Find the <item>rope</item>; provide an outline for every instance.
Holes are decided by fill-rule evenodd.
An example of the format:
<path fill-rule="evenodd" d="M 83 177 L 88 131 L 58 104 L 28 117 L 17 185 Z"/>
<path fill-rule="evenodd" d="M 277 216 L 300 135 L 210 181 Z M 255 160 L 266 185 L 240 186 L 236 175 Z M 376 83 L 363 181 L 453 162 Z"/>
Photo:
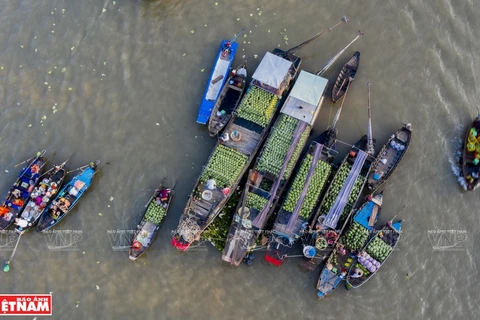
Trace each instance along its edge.
<path fill-rule="evenodd" d="M 176 231 L 184 240 L 190 243 L 194 242 L 196 237 L 201 231 L 201 230 L 197 223 L 195 223 L 192 219 L 188 218 L 185 219 L 180 221 Z"/>

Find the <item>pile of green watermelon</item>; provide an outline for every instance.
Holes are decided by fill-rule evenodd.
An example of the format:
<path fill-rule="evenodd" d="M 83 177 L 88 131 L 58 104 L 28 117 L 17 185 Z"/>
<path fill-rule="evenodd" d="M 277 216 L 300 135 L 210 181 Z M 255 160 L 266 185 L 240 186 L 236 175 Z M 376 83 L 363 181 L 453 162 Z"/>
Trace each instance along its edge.
<path fill-rule="evenodd" d="M 251 209 L 255 209 L 259 211 L 261 211 L 267 204 L 268 200 L 254 193 L 250 192 L 248 192 L 246 202 L 246 207 Z"/>
<path fill-rule="evenodd" d="M 206 182 L 211 176 L 217 181 L 217 186 L 222 187 L 225 185 L 232 186 L 241 173 L 247 161 L 247 156 L 233 149 L 220 144 L 215 149 L 201 176 L 201 181 Z"/>
<path fill-rule="evenodd" d="M 250 87 L 250 88 L 245 95 L 242 100 L 238 108 L 238 117 L 255 123 L 265 128 L 270 122 L 275 112 L 277 106 L 278 98 L 277 96 L 264 90 L 257 87 Z"/>
<path fill-rule="evenodd" d="M 312 178 L 309 186 L 299 215 L 304 218 L 308 219 L 317 202 L 323 188 L 331 171 L 331 165 L 321 160 L 316 164 Z M 308 173 L 313 160 L 313 157 L 308 153 L 303 160 L 299 169 L 287 194 L 286 199 L 283 205 L 283 210 L 290 212 L 292 213 L 304 188 Z"/>
<path fill-rule="evenodd" d="M 267 140 L 261 156 L 259 157 L 256 169 L 262 172 L 268 172 L 276 176 L 279 175 L 289 149 L 292 144 L 294 134 L 299 121 L 291 116 L 285 114 L 281 114 L 271 132 Z M 288 177 L 291 173 L 292 168 L 298 159 L 299 155 L 305 144 L 308 137 L 309 130 L 305 130 L 302 135 L 299 142 L 296 147 L 294 154 L 293 154 L 284 176 Z"/>
<path fill-rule="evenodd" d="M 392 251 L 392 247 L 386 243 L 381 239 L 377 237 L 373 240 L 372 240 L 366 249 L 367 253 L 371 256 L 376 260 L 380 262 L 383 262 L 388 255 Z"/>
<path fill-rule="evenodd" d="M 368 231 L 365 227 L 354 221 L 341 239 L 341 243 L 345 245 L 349 249 L 353 251 L 357 251 L 362 248 L 367 240 L 369 235 Z"/>
<path fill-rule="evenodd" d="M 152 201 L 152 202 L 148 208 L 145 217 L 146 220 L 154 224 L 158 225 L 162 221 L 166 214 L 166 210 L 165 209 L 162 205 L 158 205 L 155 201 Z"/>
<path fill-rule="evenodd" d="M 322 205 L 321 210 L 321 214 L 328 214 L 328 213 L 335 202 L 347 178 L 352 167 L 351 163 L 344 162 L 338 170 L 327 194 Z M 340 218 L 340 221 L 343 221 L 350 212 L 358 197 L 363 187 L 365 178 L 359 175 L 356 180 Z"/>

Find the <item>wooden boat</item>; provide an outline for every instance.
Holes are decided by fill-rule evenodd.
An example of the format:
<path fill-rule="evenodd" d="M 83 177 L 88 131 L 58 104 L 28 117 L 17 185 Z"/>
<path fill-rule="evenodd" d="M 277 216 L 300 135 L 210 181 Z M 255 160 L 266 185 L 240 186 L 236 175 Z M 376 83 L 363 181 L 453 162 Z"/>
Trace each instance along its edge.
<path fill-rule="evenodd" d="M 305 230 L 306 225 L 311 217 L 315 212 L 315 208 L 327 184 L 332 169 L 334 157 L 338 153 L 330 147 L 334 145 L 323 145 L 313 140 L 297 171 L 289 190 L 281 206 L 278 210 L 267 247 L 265 260 L 276 266 L 280 266 L 291 251 L 295 243 L 300 237 Z M 312 178 L 316 175 L 315 179 Z"/>
<path fill-rule="evenodd" d="M 92 162 L 88 165 L 81 168 L 81 172 L 74 177 L 62 188 L 51 203 L 44 209 L 42 213 L 36 229 L 39 232 L 43 232 L 51 228 L 57 224 L 68 215 L 90 186 L 96 172 L 98 172 L 98 165 L 99 161 Z"/>
<path fill-rule="evenodd" d="M 210 136 L 215 136 L 222 130 L 229 121 L 232 115 L 236 110 L 246 87 L 247 72 L 246 67 L 246 61 L 231 74 L 221 92 L 212 112 L 208 123 L 208 127 Z"/>
<path fill-rule="evenodd" d="M 230 197 L 253 160 L 258 150 L 271 128 L 274 113 L 280 104 L 282 94 L 288 90 L 292 81 L 296 76 L 302 60 L 297 57 L 279 49 L 275 49 L 273 53 L 267 52 L 256 71 L 249 87 L 240 104 L 237 114 L 234 114 L 225 129 L 231 139 L 227 141 L 219 140 L 207 163 L 198 179 L 190 196 L 177 228 L 173 233 L 172 244 L 181 251 L 187 250 L 193 242 L 200 240 L 200 235 L 221 211 Z M 263 114 L 269 113 L 260 124 L 248 119 L 248 112 L 242 113 L 242 102 L 246 109 L 250 106 L 247 101 L 262 96 L 263 102 L 256 106 L 263 109 Z M 218 187 L 211 190 L 206 187 L 209 180 L 218 181 Z M 270 82 L 263 78 L 266 74 L 271 75 L 275 74 Z"/>
<path fill-rule="evenodd" d="M 46 151 L 44 149 L 42 152 L 38 152 L 34 158 L 29 160 L 27 166 L 23 168 L 20 174 L 7 194 L 5 199 L 0 206 L 0 230 L 3 230 L 10 226 L 23 210 L 30 195 L 41 176 L 43 168 L 46 162 L 44 155 Z"/>
<path fill-rule="evenodd" d="M 357 72 L 359 66 L 360 58 L 360 52 L 356 51 L 350 59 L 345 63 L 340 72 L 333 87 L 332 92 L 332 100 L 334 103 L 340 100 L 344 95 L 348 87 L 353 80 Z"/>
<path fill-rule="evenodd" d="M 55 195 L 62 186 L 66 175 L 66 167 L 67 160 L 62 163 L 55 166 L 45 173 L 38 185 L 31 194 L 30 198 L 20 216 L 15 222 L 16 227 L 15 230 L 20 235 L 26 232 L 30 229 L 33 228 L 38 221 L 44 209 L 48 206 Z"/>
<path fill-rule="evenodd" d="M 353 145 L 337 171 L 320 204 L 311 225 L 314 227 L 309 232 L 302 240 L 304 248 L 308 246 L 314 246 L 316 250 L 314 257 L 307 256 L 301 263 L 301 266 L 306 269 L 312 271 L 326 258 L 325 252 L 329 252 L 333 247 L 342 233 L 349 219 L 365 185 L 368 177 L 373 159 L 375 140 L 372 136 L 370 99 L 370 83 L 367 83 L 368 91 L 368 134 L 363 137 Z"/>
<path fill-rule="evenodd" d="M 372 168 L 367 181 L 368 188 L 372 193 L 387 181 L 399 164 L 407 151 L 410 144 L 412 133 L 412 129 L 411 124 L 406 124 L 393 135 L 390 138 L 380 151 L 376 159 L 372 165 Z"/>
<path fill-rule="evenodd" d="M 293 246 L 298 239 L 303 236 L 307 236 L 305 233 L 310 220 L 315 213 L 315 209 L 331 176 L 334 158 L 337 153 L 335 150 L 337 133 L 336 125 L 339 119 L 346 98 L 344 98 L 331 124 L 324 132 L 314 139 L 297 172 L 289 191 L 282 206 L 277 213 L 268 244 L 265 260 L 279 267 L 291 251 Z M 335 59 L 332 60 L 326 65 L 332 65 Z M 349 84 L 345 93 L 345 97 L 348 92 Z M 338 57 L 348 46 L 337 55 Z M 329 69 L 324 67 L 322 70 Z"/>
<path fill-rule="evenodd" d="M 324 98 L 324 93 L 329 80 L 302 70 L 285 102 L 275 123 L 256 161 L 254 168 L 250 171 L 243 198 L 239 202 L 231 225 L 222 257 L 223 260 L 237 266 L 241 263 L 249 251 L 254 247 L 256 239 L 262 233 L 266 223 L 273 212 L 279 200 L 306 143 L 312 127 L 320 111 Z"/>
<path fill-rule="evenodd" d="M 383 229 L 379 230 L 376 236 L 372 237 L 365 246 L 359 253 L 355 262 L 351 264 L 346 277 L 346 289 L 358 288 L 370 279 L 380 269 L 391 254 L 392 254 L 400 239 L 402 221 L 400 220 L 395 222 L 389 221 Z M 381 252 L 382 249 L 378 249 L 378 246 L 385 249 L 386 251 Z"/>
<path fill-rule="evenodd" d="M 235 40 L 239 34 L 243 32 L 244 28 L 242 31 L 234 37 L 231 41 L 227 40 L 223 40 L 217 53 L 214 66 L 210 74 L 202 100 L 197 118 L 197 123 L 206 124 L 210 117 L 215 104 L 223 87 L 224 86 L 237 50 L 238 49 L 238 45 Z"/>
<path fill-rule="evenodd" d="M 311 224 L 311 229 L 302 239 L 303 247 L 311 246 L 316 248 L 316 253 L 314 257 L 309 257 L 301 262 L 301 266 L 308 270 L 313 270 L 328 256 L 339 237 L 347 222 L 363 189 L 373 160 L 366 151 L 368 150 L 368 137 L 365 135 L 351 147 L 349 152 L 342 162 L 333 178 L 323 198 L 318 207 L 317 211 Z M 354 172 L 355 161 L 357 169 Z"/>
<path fill-rule="evenodd" d="M 462 186 L 465 190 L 471 191 L 476 189 L 480 183 L 480 135 L 477 133 L 480 133 L 480 113 L 467 130 L 463 146 L 463 150 L 461 162 L 462 172 L 461 177 L 459 177 L 459 181 Z"/>
<path fill-rule="evenodd" d="M 268 133 L 273 122 L 273 117 L 282 101 L 283 94 L 288 91 L 299 70 L 301 59 L 293 53 L 317 38 L 322 34 L 347 21 L 346 17 L 342 17 L 342 21 L 330 28 L 320 32 L 308 40 L 297 46 L 286 51 L 276 48 L 271 53 L 267 52 L 254 73 L 250 85 L 240 103 L 238 110 L 232 117 L 224 130 L 229 136 L 228 140 L 219 140 L 206 165 L 196 182 L 180 220 L 177 229 L 173 231 L 172 243 L 178 250 L 185 251 L 195 242 L 200 240 L 201 234 L 221 211 L 250 165 Z M 224 189 L 217 189 L 215 185 L 217 180 L 219 187 Z M 207 183 L 213 188 L 207 189 Z M 255 100 L 255 104 L 250 103 Z M 232 159 L 229 163 L 227 159 Z"/>
<path fill-rule="evenodd" d="M 173 192 L 172 190 L 161 185 L 154 193 L 146 207 L 147 207 L 133 237 L 131 246 L 129 250 L 129 260 L 134 261 L 138 258 L 149 248 L 160 228 L 167 214 L 173 196 Z"/>
<path fill-rule="evenodd" d="M 348 270 L 355 259 L 354 254 L 364 246 L 368 239 L 379 216 L 381 207 L 383 200 L 383 191 L 374 197 L 369 196 L 362 206 L 356 212 L 349 227 L 340 238 L 339 242 L 337 242 L 324 267 L 320 274 L 320 277 L 317 283 L 317 297 L 320 299 L 330 294 L 346 276 Z"/>

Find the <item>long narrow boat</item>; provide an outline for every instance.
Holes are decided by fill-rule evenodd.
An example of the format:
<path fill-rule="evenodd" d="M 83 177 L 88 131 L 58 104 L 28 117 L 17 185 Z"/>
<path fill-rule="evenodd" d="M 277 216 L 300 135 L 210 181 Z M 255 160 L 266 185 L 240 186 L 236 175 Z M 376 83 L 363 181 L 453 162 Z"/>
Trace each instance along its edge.
<path fill-rule="evenodd" d="M 247 72 L 246 67 L 246 62 L 244 62 L 232 73 L 222 90 L 209 119 L 208 126 L 210 136 L 215 136 L 222 130 L 229 121 L 232 115 L 236 110 L 240 102 L 246 87 Z"/>
<path fill-rule="evenodd" d="M 480 113 L 473 122 L 468 128 L 465 137 L 463 146 L 463 150 L 461 162 L 462 174 L 458 179 L 460 183 L 465 190 L 471 191 L 476 189 L 480 183 L 480 135 L 477 133 L 480 133 Z"/>
<path fill-rule="evenodd" d="M 346 89 L 344 98 L 330 126 L 312 142 L 297 171 L 292 184 L 281 207 L 276 215 L 266 252 L 265 260 L 279 267 L 291 251 L 295 243 L 300 237 L 309 235 L 305 233 L 309 222 L 315 213 L 315 209 L 331 176 L 334 158 L 337 154 L 336 149 L 336 138 L 338 133 L 336 126 L 345 102 L 349 87 L 352 82 L 351 80 Z"/>
<path fill-rule="evenodd" d="M 333 87 L 332 92 L 332 100 L 334 103 L 340 100 L 344 96 L 347 89 L 351 82 L 354 78 L 357 72 L 359 66 L 360 58 L 360 52 L 356 51 L 350 59 L 345 63 L 340 72 Z"/>
<path fill-rule="evenodd" d="M 88 166 L 82 167 L 81 172 L 74 177 L 62 188 L 51 203 L 44 209 L 42 213 L 36 229 L 39 232 L 43 232 L 51 228 L 60 222 L 74 207 L 90 186 L 96 172 L 98 172 L 98 165 L 99 161 L 94 162 L 90 162 Z"/>
<path fill-rule="evenodd" d="M 156 189 L 151 199 L 147 205 L 148 207 L 145 211 L 133 237 L 131 246 L 129 250 L 129 260 L 134 261 L 138 258 L 149 248 L 158 232 L 167 214 L 173 196 L 173 192 L 172 190 L 161 185 L 158 189 Z"/>
<path fill-rule="evenodd" d="M 367 241 L 380 214 L 380 211 L 383 200 L 383 192 L 382 192 L 373 197 L 369 196 L 362 206 L 356 212 L 350 225 L 344 234 L 340 238 L 320 274 L 320 277 L 317 283 L 317 297 L 321 299 L 330 294 L 346 276 L 348 270 L 354 261 L 354 254 L 360 250 L 364 246 Z"/>
<path fill-rule="evenodd" d="M 373 159 L 375 140 L 372 136 L 371 116 L 370 105 L 370 83 L 367 83 L 368 91 L 368 134 L 364 136 L 352 146 L 349 152 L 338 169 L 324 197 L 319 206 L 316 214 L 312 222 L 313 227 L 310 234 L 304 237 L 303 242 L 304 247 L 309 246 L 315 247 L 316 251 L 314 256 L 305 256 L 308 258 L 302 261 L 301 266 L 308 270 L 313 270 L 328 256 L 324 254 L 331 250 L 343 231 L 349 219 L 365 185 L 368 177 Z"/>
<path fill-rule="evenodd" d="M 370 279 L 379 269 L 393 252 L 399 241 L 401 236 L 402 221 L 400 220 L 394 222 L 389 221 L 383 229 L 379 230 L 377 234 L 371 239 L 359 253 L 356 261 L 350 265 L 346 279 L 346 289 L 358 288 Z"/>
<path fill-rule="evenodd" d="M 46 151 L 44 150 L 41 152 L 37 152 L 36 156 L 31 160 L 25 168 L 23 168 L 20 174 L 7 194 L 5 199 L 0 206 L 0 230 L 3 230 L 10 226 L 22 211 L 24 208 L 28 199 L 39 179 L 42 173 L 42 170 L 46 161 L 44 155 Z"/>
<path fill-rule="evenodd" d="M 368 137 L 365 135 L 356 143 L 352 147 L 338 169 L 319 206 L 311 225 L 313 226 L 311 231 L 303 242 L 304 246 L 313 246 L 316 250 L 315 256 L 303 261 L 301 265 L 308 270 L 313 270 L 326 258 L 325 254 L 330 252 L 345 226 L 366 182 L 372 160 L 366 151 L 368 148 Z"/>
<path fill-rule="evenodd" d="M 219 140 L 195 184 L 179 222 L 177 229 L 173 231 L 172 243 L 178 250 L 185 251 L 195 242 L 200 240 L 201 234 L 221 211 L 237 187 L 241 179 L 247 170 L 268 133 L 272 124 L 273 117 L 282 101 L 283 94 L 288 91 L 299 70 L 301 59 L 294 52 L 317 38 L 337 25 L 349 21 L 343 17 L 341 22 L 330 28 L 321 32 L 298 46 L 286 51 L 276 48 L 271 52 L 267 52 L 254 73 L 250 85 L 242 99 L 239 107 L 224 130 L 231 137 L 227 141 Z M 210 188 L 207 188 L 207 181 Z"/>
<path fill-rule="evenodd" d="M 279 267 L 291 251 L 296 241 L 303 234 L 305 225 L 309 220 L 311 215 L 315 213 L 315 208 L 320 197 L 326 186 L 331 172 L 336 151 L 329 148 L 329 146 L 313 141 L 310 146 L 298 169 L 287 194 L 281 206 L 276 215 L 268 245 L 265 260 Z"/>
<path fill-rule="evenodd" d="M 263 231 L 265 225 L 277 204 L 306 143 L 312 127 L 318 115 L 324 100 L 324 93 L 329 80 L 302 70 L 297 80 L 285 102 L 275 123 L 256 161 L 254 168 L 250 171 L 243 198 L 239 202 L 231 225 L 222 257 L 223 260 L 237 266 L 241 263 L 249 251 L 254 247 L 256 239 Z"/>
<path fill-rule="evenodd" d="M 202 100 L 197 118 L 197 123 L 203 124 L 207 123 L 219 95 L 227 79 L 234 57 L 238 48 L 238 44 L 234 41 L 240 33 L 239 32 L 232 41 L 227 40 L 223 40 L 217 53 L 214 66 L 210 74 Z"/>
<path fill-rule="evenodd" d="M 412 133 L 412 129 L 411 124 L 407 123 L 394 134 L 390 138 L 380 151 L 376 159 L 372 165 L 372 168 L 367 181 L 368 188 L 372 193 L 387 181 L 399 164 L 407 151 L 410 144 Z"/>
<path fill-rule="evenodd" d="M 66 167 L 67 160 L 62 163 L 55 166 L 45 173 L 38 185 L 33 191 L 29 200 L 19 218 L 15 222 L 16 227 L 15 230 L 18 234 L 22 234 L 33 228 L 38 221 L 44 209 L 48 206 L 55 195 L 62 186 L 66 175 Z"/>

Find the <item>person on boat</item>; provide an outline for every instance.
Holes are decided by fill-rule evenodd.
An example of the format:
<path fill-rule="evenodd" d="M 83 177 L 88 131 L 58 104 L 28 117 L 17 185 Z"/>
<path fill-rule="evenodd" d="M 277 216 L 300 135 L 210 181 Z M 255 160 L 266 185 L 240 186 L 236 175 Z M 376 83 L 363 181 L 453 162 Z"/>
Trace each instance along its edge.
<path fill-rule="evenodd" d="M 223 142 L 225 142 L 229 141 L 229 134 L 227 133 L 222 133 L 220 136 L 220 140 Z"/>
<path fill-rule="evenodd" d="M 50 210 L 50 217 L 55 220 L 59 218 L 60 212 L 58 209 L 59 208 L 55 205 L 53 205 Z"/>
<path fill-rule="evenodd" d="M 226 111 L 224 110 L 218 110 L 216 114 L 218 118 L 219 117 L 223 117 L 226 113 Z"/>
<path fill-rule="evenodd" d="M 209 178 L 206 183 L 206 188 L 210 190 L 215 190 L 216 188 L 216 181 L 212 178 L 214 177 L 209 177 Z"/>
<path fill-rule="evenodd" d="M 355 272 L 351 275 L 351 278 L 358 278 L 362 277 L 364 273 L 363 272 L 361 269 L 357 268 L 353 271 Z"/>
<path fill-rule="evenodd" d="M 227 196 L 228 196 L 230 192 L 230 187 L 229 189 L 228 185 L 225 184 L 223 189 L 221 190 L 224 195 Z"/>

